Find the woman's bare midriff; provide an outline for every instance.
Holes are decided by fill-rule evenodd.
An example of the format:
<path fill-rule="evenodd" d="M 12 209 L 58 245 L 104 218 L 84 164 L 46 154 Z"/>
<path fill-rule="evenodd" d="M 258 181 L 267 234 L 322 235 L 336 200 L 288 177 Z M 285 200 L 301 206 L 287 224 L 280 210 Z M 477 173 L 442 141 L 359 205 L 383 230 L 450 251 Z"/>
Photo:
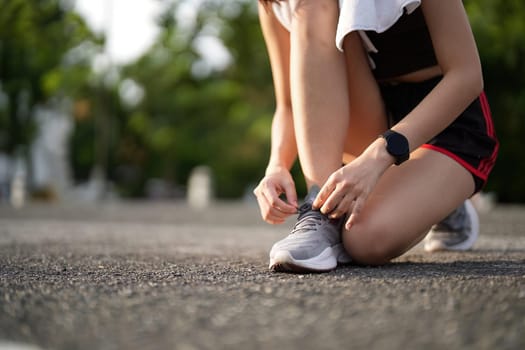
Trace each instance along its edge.
<path fill-rule="evenodd" d="M 429 67 L 399 76 L 382 80 L 379 82 L 392 83 L 408 83 L 421 82 L 442 75 L 441 68 L 437 65 L 435 66 Z"/>

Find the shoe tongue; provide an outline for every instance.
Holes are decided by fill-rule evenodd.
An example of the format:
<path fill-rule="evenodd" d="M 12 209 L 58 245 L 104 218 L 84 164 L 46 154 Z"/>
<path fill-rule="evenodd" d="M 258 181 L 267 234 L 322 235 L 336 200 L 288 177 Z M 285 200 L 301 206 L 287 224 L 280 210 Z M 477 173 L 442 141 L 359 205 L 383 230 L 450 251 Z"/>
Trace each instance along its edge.
<path fill-rule="evenodd" d="M 312 206 L 315 199 L 320 190 L 320 189 L 317 185 L 313 185 L 310 189 L 304 200 L 304 203 L 300 206 L 299 211 L 299 217 L 297 218 L 301 219 L 306 213 L 312 211 Z"/>
<path fill-rule="evenodd" d="M 311 207 L 315 199 L 320 191 L 320 189 L 317 185 L 313 185 L 310 189 L 304 200 L 305 204 L 308 203 Z"/>

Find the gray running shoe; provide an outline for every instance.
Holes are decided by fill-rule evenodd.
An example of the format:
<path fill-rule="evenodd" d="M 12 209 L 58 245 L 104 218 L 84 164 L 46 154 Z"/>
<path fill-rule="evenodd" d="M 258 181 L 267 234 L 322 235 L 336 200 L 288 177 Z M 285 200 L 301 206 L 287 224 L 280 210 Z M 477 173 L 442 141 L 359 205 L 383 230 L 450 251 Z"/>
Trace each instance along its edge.
<path fill-rule="evenodd" d="M 479 234 L 479 218 L 475 209 L 470 200 L 466 200 L 463 204 L 443 220 L 439 223 L 433 226 L 427 235 L 424 240 L 424 248 L 426 252 L 444 251 L 442 250 L 462 251 L 470 249 L 474 244 Z"/>
<path fill-rule="evenodd" d="M 352 260 L 345 251 L 341 241 L 341 232 L 344 218 L 336 219 L 330 219 L 318 210 L 312 210 L 312 204 L 319 191 L 318 187 L 314 186 L 307 195 L 304 203 L 299 209 L 299 213 L 298 220 L 290 234 L 285 238 L 275 243 L 270 252 L 270 261 L 269 268 L 274 271 L 303 272 L 323 272 L 333 270 L 337 265 L 337 263 L 348 263 Z"/>

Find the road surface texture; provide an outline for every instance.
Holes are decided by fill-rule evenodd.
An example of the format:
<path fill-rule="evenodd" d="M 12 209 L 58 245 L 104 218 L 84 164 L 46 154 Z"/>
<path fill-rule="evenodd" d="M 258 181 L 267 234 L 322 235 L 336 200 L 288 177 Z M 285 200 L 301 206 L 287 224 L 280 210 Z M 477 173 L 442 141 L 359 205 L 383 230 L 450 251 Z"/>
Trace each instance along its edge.
<path fill-rule="evenodd" d="M 293 222 L 277 227 L 263 224 L 253 203 L 220 203 L 205 211 L 193 211 L 181 203 L 142 203 L 109 203 L 96 206 L 70 205 L 32 205 L 21 210 L 0 207 L 0 349 L 354 349 L 525 349 L 525 207 L 500 206 L 481 216 L 482 232 L 473 252 L 426 254 L 418 246 L 387 266 L 379 267 L 344 266 L 330 273 L 299 275 L 269 272 L 267 253 L 274 242 L 287 233 Z"/>

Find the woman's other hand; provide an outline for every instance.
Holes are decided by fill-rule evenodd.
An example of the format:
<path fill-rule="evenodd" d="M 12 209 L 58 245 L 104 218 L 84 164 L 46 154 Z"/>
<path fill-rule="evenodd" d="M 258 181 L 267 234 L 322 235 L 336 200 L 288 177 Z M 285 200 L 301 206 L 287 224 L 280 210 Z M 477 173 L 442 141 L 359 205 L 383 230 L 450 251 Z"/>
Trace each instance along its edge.
<path fill-rule="evenodd" d="M 268 169 L 265 176 L 260 182 L 254 191 L 256 197 L 259 205 L 262 218 L 267 222 L 273 224 L 279 224 L 284 222 L 289 216 L 297 213 L 298 204 L 297 203 L 297 196 L 294 182 L 290 173 L 287 169 L 280 167 Z M 282 193 L 286 196 L 286 201 L 281 198 Z"/>
<path fill-rule="evenodd" d="M 382 174 L 393 164 L 394 158 L 387 153 L 384 140 L 380 138 L 375 141 L 357 158 L 345 166 L 339 169 L 332 174 L 321 189 L 313 204 L 313 209 L 319 209 L 322 213 L 327 215 L 331 218 L 338 218 L 350 214 L 345 226 L 346 229 L 350 229 L 352 225 L 356 222 L 365 204 L 366 200 L 376 185 Z"/>

